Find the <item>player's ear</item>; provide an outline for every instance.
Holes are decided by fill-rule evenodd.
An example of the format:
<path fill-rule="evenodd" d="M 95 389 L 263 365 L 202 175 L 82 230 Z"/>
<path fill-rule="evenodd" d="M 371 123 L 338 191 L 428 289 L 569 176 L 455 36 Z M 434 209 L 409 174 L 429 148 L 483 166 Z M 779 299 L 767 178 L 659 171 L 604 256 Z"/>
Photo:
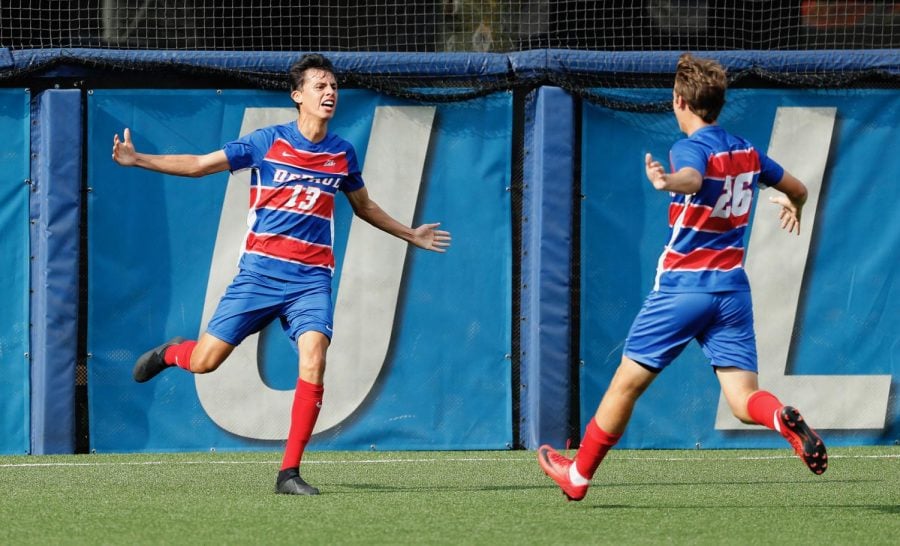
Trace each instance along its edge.
<path fill-rule="evenodd" d="M 296 89 L 292 91 L 290 95 L 292 100 L 298 105 L 302 104 L 302 94 L 300 90 Z"/>

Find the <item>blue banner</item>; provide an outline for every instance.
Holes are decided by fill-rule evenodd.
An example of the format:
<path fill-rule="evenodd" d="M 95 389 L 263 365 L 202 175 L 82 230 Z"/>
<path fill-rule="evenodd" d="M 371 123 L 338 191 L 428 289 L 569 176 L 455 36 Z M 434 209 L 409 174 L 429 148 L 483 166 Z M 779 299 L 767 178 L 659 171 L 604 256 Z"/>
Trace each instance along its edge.
<path fill-rule="evenodd" d="M 751 140 L 814 189 L 804 212 L 805 239 L 775 233 L 770 244 L 756 232 L 777 231 L 777 213 L 763 193 L 754 212 L 754 231 L 749 240 L 747 266 L 753 284 L 761 385 L 775 393 L 784 403 L 797 405 L 830 445 L 893 444 L 900 435 L 900 406 L 890 400 L 900 376 L 900 278 L 895 267 L 900 261 L 900 225 L 890 220 L 892 211 L 900 209 L 900 156 L 894 152 L 900 144 L 900 95 L 890 90 L 731 90 L 719 124 Z M 643 156 L 648 151 L 668 167 L 668 149 L 681 135 L 673 115 L 616 112 L 585 105 L 583 116 L 582 184 L 583 188 L 581 336 L 582 359 L 581 400 L 582 427 L 592 417 L 621 357 L 622 345 L 632 321 L 653 283 L 657 260 L 667 240 L 668 196 L 653 189 L 644 176 Z M 658 378 L 640 400 L 620 446 L 631 448 L 710 448 L 784 447 L 783 439 L 769 430 L 740 426 L 721 403 L 718 383 L 699 347 L 694 343 Z M 779 246 L 807 257 L 795 264 L 786 259 L 772 259 Z M 660 99 L 671 97 L 670 91 L 661 90 Z"/>
<path fill-rule="evenodd" d="M 29 300 L 29 251 L 30 127 L 30 93 L 24 89 L 2 89 L 0 93 L 0 155 L 0 200 L 0 253 L 3 257 L 4 267 L 0 269 L 0 300 L 3 310 L 0 314 L 0 416 L 0 454 L 22 454 L 30 451 L 30 397 L 29 322 L 28 304 Z"/>
<path fill-rule="evenodd" d="M 507 92 L 468 102 L 434 106 L 411 104 L 360 90 L 345 90 L 330 128 L 355 145 L 371 195 L 385 210 L 414 224 L 439 220 L 454 236 L 454 246 L 444 255 L 382 244 L 394 238 L 355 222 L 347 200 L 338 199 L 335 222 L 337 270 L 335 275 L 336 333 L 329 355 L 324 405 L 311 449 L 497 449 L 511 446 L 510 296 L 510 214 L 509 193 L 512 99 Z M 297 115 L 285 93 L 222 91 L 94 90 L 88 102 L 89 245 L 88 373 L 91 447 L 99 452 L 231 449 L 280 449 L 287 431 L 288 407 L 297 378 L 297 353 L 277 324 L 245 343 L 215 373 L 196 377 L 175 368 L 142 385 L 132 382 L 132 364 L 142 352 L 177 334 L 194 339 L 201 332 L 241 243 L 249 191 L 240 175 L 221 174 L 195 180 L 118 167 L 109 157 L 112 136 L 129 126 L 137 150 L 150 153 L 207 153 L 259 125 L 293 120 Z M 365 287 L 377 277 L 394 292 L 381 301 Z M 401 165 L 405 187 L 389 176 L 392 166 Z M 367 259 L 376 249 L 381 259 Z"/>

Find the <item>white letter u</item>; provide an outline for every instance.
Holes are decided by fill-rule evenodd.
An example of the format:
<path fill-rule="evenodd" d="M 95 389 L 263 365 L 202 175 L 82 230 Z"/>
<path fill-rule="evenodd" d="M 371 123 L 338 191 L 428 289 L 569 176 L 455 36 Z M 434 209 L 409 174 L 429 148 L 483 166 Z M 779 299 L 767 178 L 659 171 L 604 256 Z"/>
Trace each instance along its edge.
<path fill-rule="evenodd" d="M 325 378 L 326 392 L 325 401 L 314 432 L 323 432 L 342 422 L 359 408 L 371 390 L 384 364 L 390 342 L 407 248 L 406 243 L 383 233 L 354 217 L 344 258 L 335 312 L 335 333 L 329 353 Z M 259 334 L 246 338 L 215 373 L 195 376 L 198 398 L 208 416 L 224 430 L 243 437 L 266 440 L 279 440 L 287 437 L 294 390 L 274 390 L 263 382 L 257 362 Z M 409 225 L 413 220 L 434 118 L 434 107 L 376 107 L 363 175 L 370 193 L 400 222 Z M 240 251 L 239 244 L 245 235 L 248 182 L 246 173 L 229 177 L 220 220 L 207 288 L 201 326 L 201 333 L 214 312 L 219 299 L 236 273 Z M 297 115 L 292 108 L 247 108 L 242 122 L 241 135 Z"/>

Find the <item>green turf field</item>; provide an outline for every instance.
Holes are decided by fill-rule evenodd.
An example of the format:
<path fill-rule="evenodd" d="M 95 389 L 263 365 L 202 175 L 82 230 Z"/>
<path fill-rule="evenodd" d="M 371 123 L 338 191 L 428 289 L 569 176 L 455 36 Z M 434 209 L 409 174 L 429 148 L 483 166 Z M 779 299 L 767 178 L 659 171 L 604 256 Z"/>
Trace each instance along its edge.
<path fill-rule="evenodd" d="M 0 544 L 348 544 L 600 544 L 900 544 L 900 447 L 832 448 L 829 471 L 821 477 L 812 474 L 786 450 L 708 451 L 613 451 L 602 466 L 583 502 L 567 502 L 553 483 L 542 474 L 532 452 L 308 452 L 302 471 L 308 481 L 323 490 L 319 497 L 289 497 L 272 493 L 279 457 L 275 452 L 0 457 Z"/>

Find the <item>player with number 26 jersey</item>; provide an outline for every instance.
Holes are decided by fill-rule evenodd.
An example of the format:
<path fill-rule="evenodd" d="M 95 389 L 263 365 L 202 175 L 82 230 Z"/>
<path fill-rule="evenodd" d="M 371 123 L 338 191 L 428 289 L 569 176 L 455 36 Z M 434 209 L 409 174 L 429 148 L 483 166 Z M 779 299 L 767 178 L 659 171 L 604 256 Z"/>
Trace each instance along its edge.
<path fill-rule="evenodd" d="M 759 388 L 758 363 L 749 280 L 743 267 L 745 238 L 756 187 L 771 186 L 779 193 L 769 200 L 780 207 L 781 228 L 799 235 L 802 212 L 808 193 L 804 184 L 741 137 L 732 135 L 716 123 L 725 101 L 727 78 L 724 67 L 712 59 L 700 59 L 686 52 L 678 57 L 671 105 L 680 129 L 687 137 L 676 142 L 670 150 L 671 174 L 649 153 L 645 153 L 645 174 L 655 189 L 670 193 L 669 216 L 670 237 L 658 262 L 654 286 L 634 320 L 624 343 L 621 361 L 592 419 L 588 423 L 575 459 L 569 459 L 547 444 L 538 448 L 538 464 L 570 500 L 581 500 L 586 494 L 590 481 L 609 450 L 619 441 L 633 413 L 636 402 L 654 380 L 693 340 L 697 341 L 720 382 L 723 397 L 737 420 L 779 431 L 812 473 L 821 474 L 828 468 L 826 446 L 796 408 L 783 404 L 773 393 Z M 673 402 L 671 411 L 680 411 Z"/>
<path fill-rule="evenodd" d="M 692 195 L 673 193 L 669 209 L 670 238 L 659 261 L 654 289 L 665 292 L 710 292 L 749 291 L 749 283 L 743 267 L 745 231 L 748 225 L 755 188 L 776 185 L 782 178 L 785 170 L 743 138 L 730 134 L 718 125 L 708 125 L 674 144 L 670 152 L 670 163 L 673 173 L 685 167 L 694 168 L 703 178 L 701 189 Z"/>

